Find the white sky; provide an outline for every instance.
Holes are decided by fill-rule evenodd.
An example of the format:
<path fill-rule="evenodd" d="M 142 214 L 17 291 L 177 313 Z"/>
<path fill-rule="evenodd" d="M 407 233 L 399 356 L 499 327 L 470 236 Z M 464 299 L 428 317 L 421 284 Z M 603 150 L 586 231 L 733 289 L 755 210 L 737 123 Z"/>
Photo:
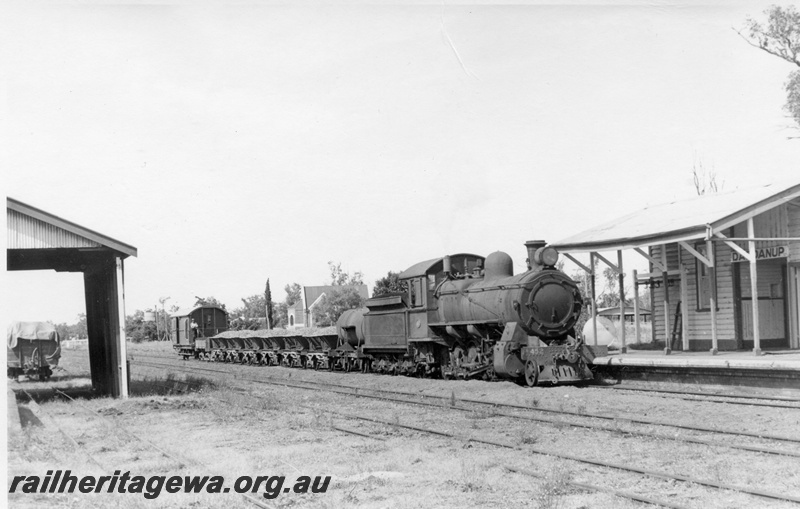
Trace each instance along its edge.
<path fill-rule="evenodd" d="M 0 111 L 5 194 L 136 247 L 140 256 L 126 260 L 126 313 L 154 306 L 160 297 L 170 297 L 167 305 L 191 306 L 195 296 L 214 296 L 231 308 L 240 307 L 240 298 L 262 292 L 269 277 L 275 301 L 283 299 L 286 283 L 327 284 L 329 259 L 352 272 L 360 269 L 369 285 L 386 274 L 447 253 L 507 251 L 519 272 L 524 268 L 526 239 L 556 241 L 649 204 L 694 196 L 690 170 L 695 162 L 716 171 L 726 190 L 764 184 L 796 175 L 800 144 L 783 111 L 785 81 L 793 66 L 749 46 L 734 31 L 750 16 L 760 18 L 770 2 L 722 2 L 691 6 L 658 1 L 645 6 L 462 5 L 427 1 L 414 6 L 379 3 L 296 7 L 268 3 L 184 5 L 83 2 L 79 5 L 17 2 L 1 11 L 5 103 Z M 73 323 L 84 310 L 82 275 L 47 271 L 6 273 L 4 288 L 6 318 Z"/>

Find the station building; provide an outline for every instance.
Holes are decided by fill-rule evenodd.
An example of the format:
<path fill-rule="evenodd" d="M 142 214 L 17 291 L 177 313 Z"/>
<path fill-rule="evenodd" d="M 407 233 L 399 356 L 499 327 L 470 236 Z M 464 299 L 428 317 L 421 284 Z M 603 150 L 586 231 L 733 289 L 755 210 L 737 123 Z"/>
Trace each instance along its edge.
<path fill-rule="evenodd" d="M 591 302 L 595 301 L 595 272 L 601 263 L 612 268 L 619 276 L 621 304 L 618 316 L 630 314 L 626 300 L 633 301 L 633 315 L 641 318 L 637 295 L 642 287 L 650 288 L 652 337 L 643 339 L 637 326 L 635 338 L 625 338 L 625 330 L 621 328 L 621 350 L 624 354 L 630 341 L 659 341 L 664 343 L 664 353 L 670 353 L 674 350 L 710 352 L 748 350 L 759 356 L 766 349 L 800 349 L 800 182 L 795 181 L 709 195 L 648 207 L 551 244 L 589 274 L 591 283 Z M 632 251 L 647 259 L 649 271 L 625 273 L 622 251 Z M 596 339 L 598 310 L 592 310 L 594 333 Z M 632 288 L 634 295 L 625 295 L 625 286 Z"/>

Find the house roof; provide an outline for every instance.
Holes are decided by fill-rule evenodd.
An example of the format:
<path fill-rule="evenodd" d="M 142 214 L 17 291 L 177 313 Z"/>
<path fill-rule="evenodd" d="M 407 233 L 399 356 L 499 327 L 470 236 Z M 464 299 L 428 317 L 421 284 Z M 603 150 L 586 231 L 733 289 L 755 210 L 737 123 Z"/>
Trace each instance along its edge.
<path fill-rule="evenodd" d="M 550 245 L 563 252 L 581 252 L 626 249 L 651 245 L 705 238 L 708 225 L 715 231 L 723 230 L 773 208 L 800 197 L 800 182 L 795 179 L 789 182 L 776 183 L 754 188 L 737 190 L 724 193 L 705 195 L 691 199 L 650 206 L 561 240 Z"/>
<path fill-rule="evenodd" d="M 9 225 L 10 231 L 19 221 L 19 226 L 26 231 L 18 232 L 14 235 L 9 234 L 9 244 L 8 249 L 88 248 L 97 247 L 109 248 L 121 254 L 123 258 L 130 256 L 137 256 L 137 248 L 64 219 L 7 196 L 7 210 L 10 218 Z M 31 218 L 36 224 L 30 223 Z"/>

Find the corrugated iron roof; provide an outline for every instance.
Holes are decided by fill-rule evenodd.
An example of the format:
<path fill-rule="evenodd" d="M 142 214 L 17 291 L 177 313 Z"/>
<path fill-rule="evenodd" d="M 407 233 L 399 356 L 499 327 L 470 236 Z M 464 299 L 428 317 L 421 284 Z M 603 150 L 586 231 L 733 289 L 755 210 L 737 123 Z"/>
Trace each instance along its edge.
<path fill-rule="evenodd" d="M 625 249 L 658 244 L 704 238 L 709 224 L 716 231 L 728 228 L 758 214 L 800 197 L 800 183 L 795 179 L 790 182 L 776 183 L 759 187 L 705 195 L 691 199 L 650 206 L 551 244 L 561 252 L 580 252 Z"/>
<path fill-rule="evenodd" d="M 116 251 L 125 257 L 130 256 L 137 256 L 137 248 L 69 221 L 11 198 L 7 196 L 7 210 L 17 212 L 19 216 L 12 215 L 11 218 L 19 218 L 9 222 L 9 249 L 68 248 L 92 247 L 99 245 Z M 28 225 L 30 232 L 19 237 L 19 245 L 10 245 L 17 242 L 11 232 L 15 225 L 15 221 L 23 221 L 23 218 L 32 218 L 42 226 Z M 48 239 L 31 240 L 30 235 L 48 236 Z"/>

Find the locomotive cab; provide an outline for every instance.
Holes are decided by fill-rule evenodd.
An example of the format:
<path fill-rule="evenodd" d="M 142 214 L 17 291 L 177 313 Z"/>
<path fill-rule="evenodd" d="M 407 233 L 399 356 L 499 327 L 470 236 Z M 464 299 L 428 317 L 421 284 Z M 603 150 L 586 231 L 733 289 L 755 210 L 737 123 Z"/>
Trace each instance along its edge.
<path fill-rule="evenodd" d="M 434 297 L 436 289 L 448 276 L 445 271 L 445 259 L 450 258 L 449 277 L 479 277 L 485 258 L 472 254 L 458 254 L 449 257 L 432 259 L 416 264 L 400 274 L 398 278 L 406 284 L 406 291 L 401 294 L 386 295 L 369 299 L 366 304 L 367 311 L 364 317 L 364 334 L 366 338 L 363 349 L 364 353 L 371 354 L 375 360 L 373 369 L 382 372 L 407 373 L 411 370 L 415 371 L 420 368 L 430 372 L 439 362 L 433 344 L 446 346 L 446 342 L 432 331 L 429 324 L 437 321 L 438 300 Z M 421 364 L 419 356 L 423 357 Z"/>

